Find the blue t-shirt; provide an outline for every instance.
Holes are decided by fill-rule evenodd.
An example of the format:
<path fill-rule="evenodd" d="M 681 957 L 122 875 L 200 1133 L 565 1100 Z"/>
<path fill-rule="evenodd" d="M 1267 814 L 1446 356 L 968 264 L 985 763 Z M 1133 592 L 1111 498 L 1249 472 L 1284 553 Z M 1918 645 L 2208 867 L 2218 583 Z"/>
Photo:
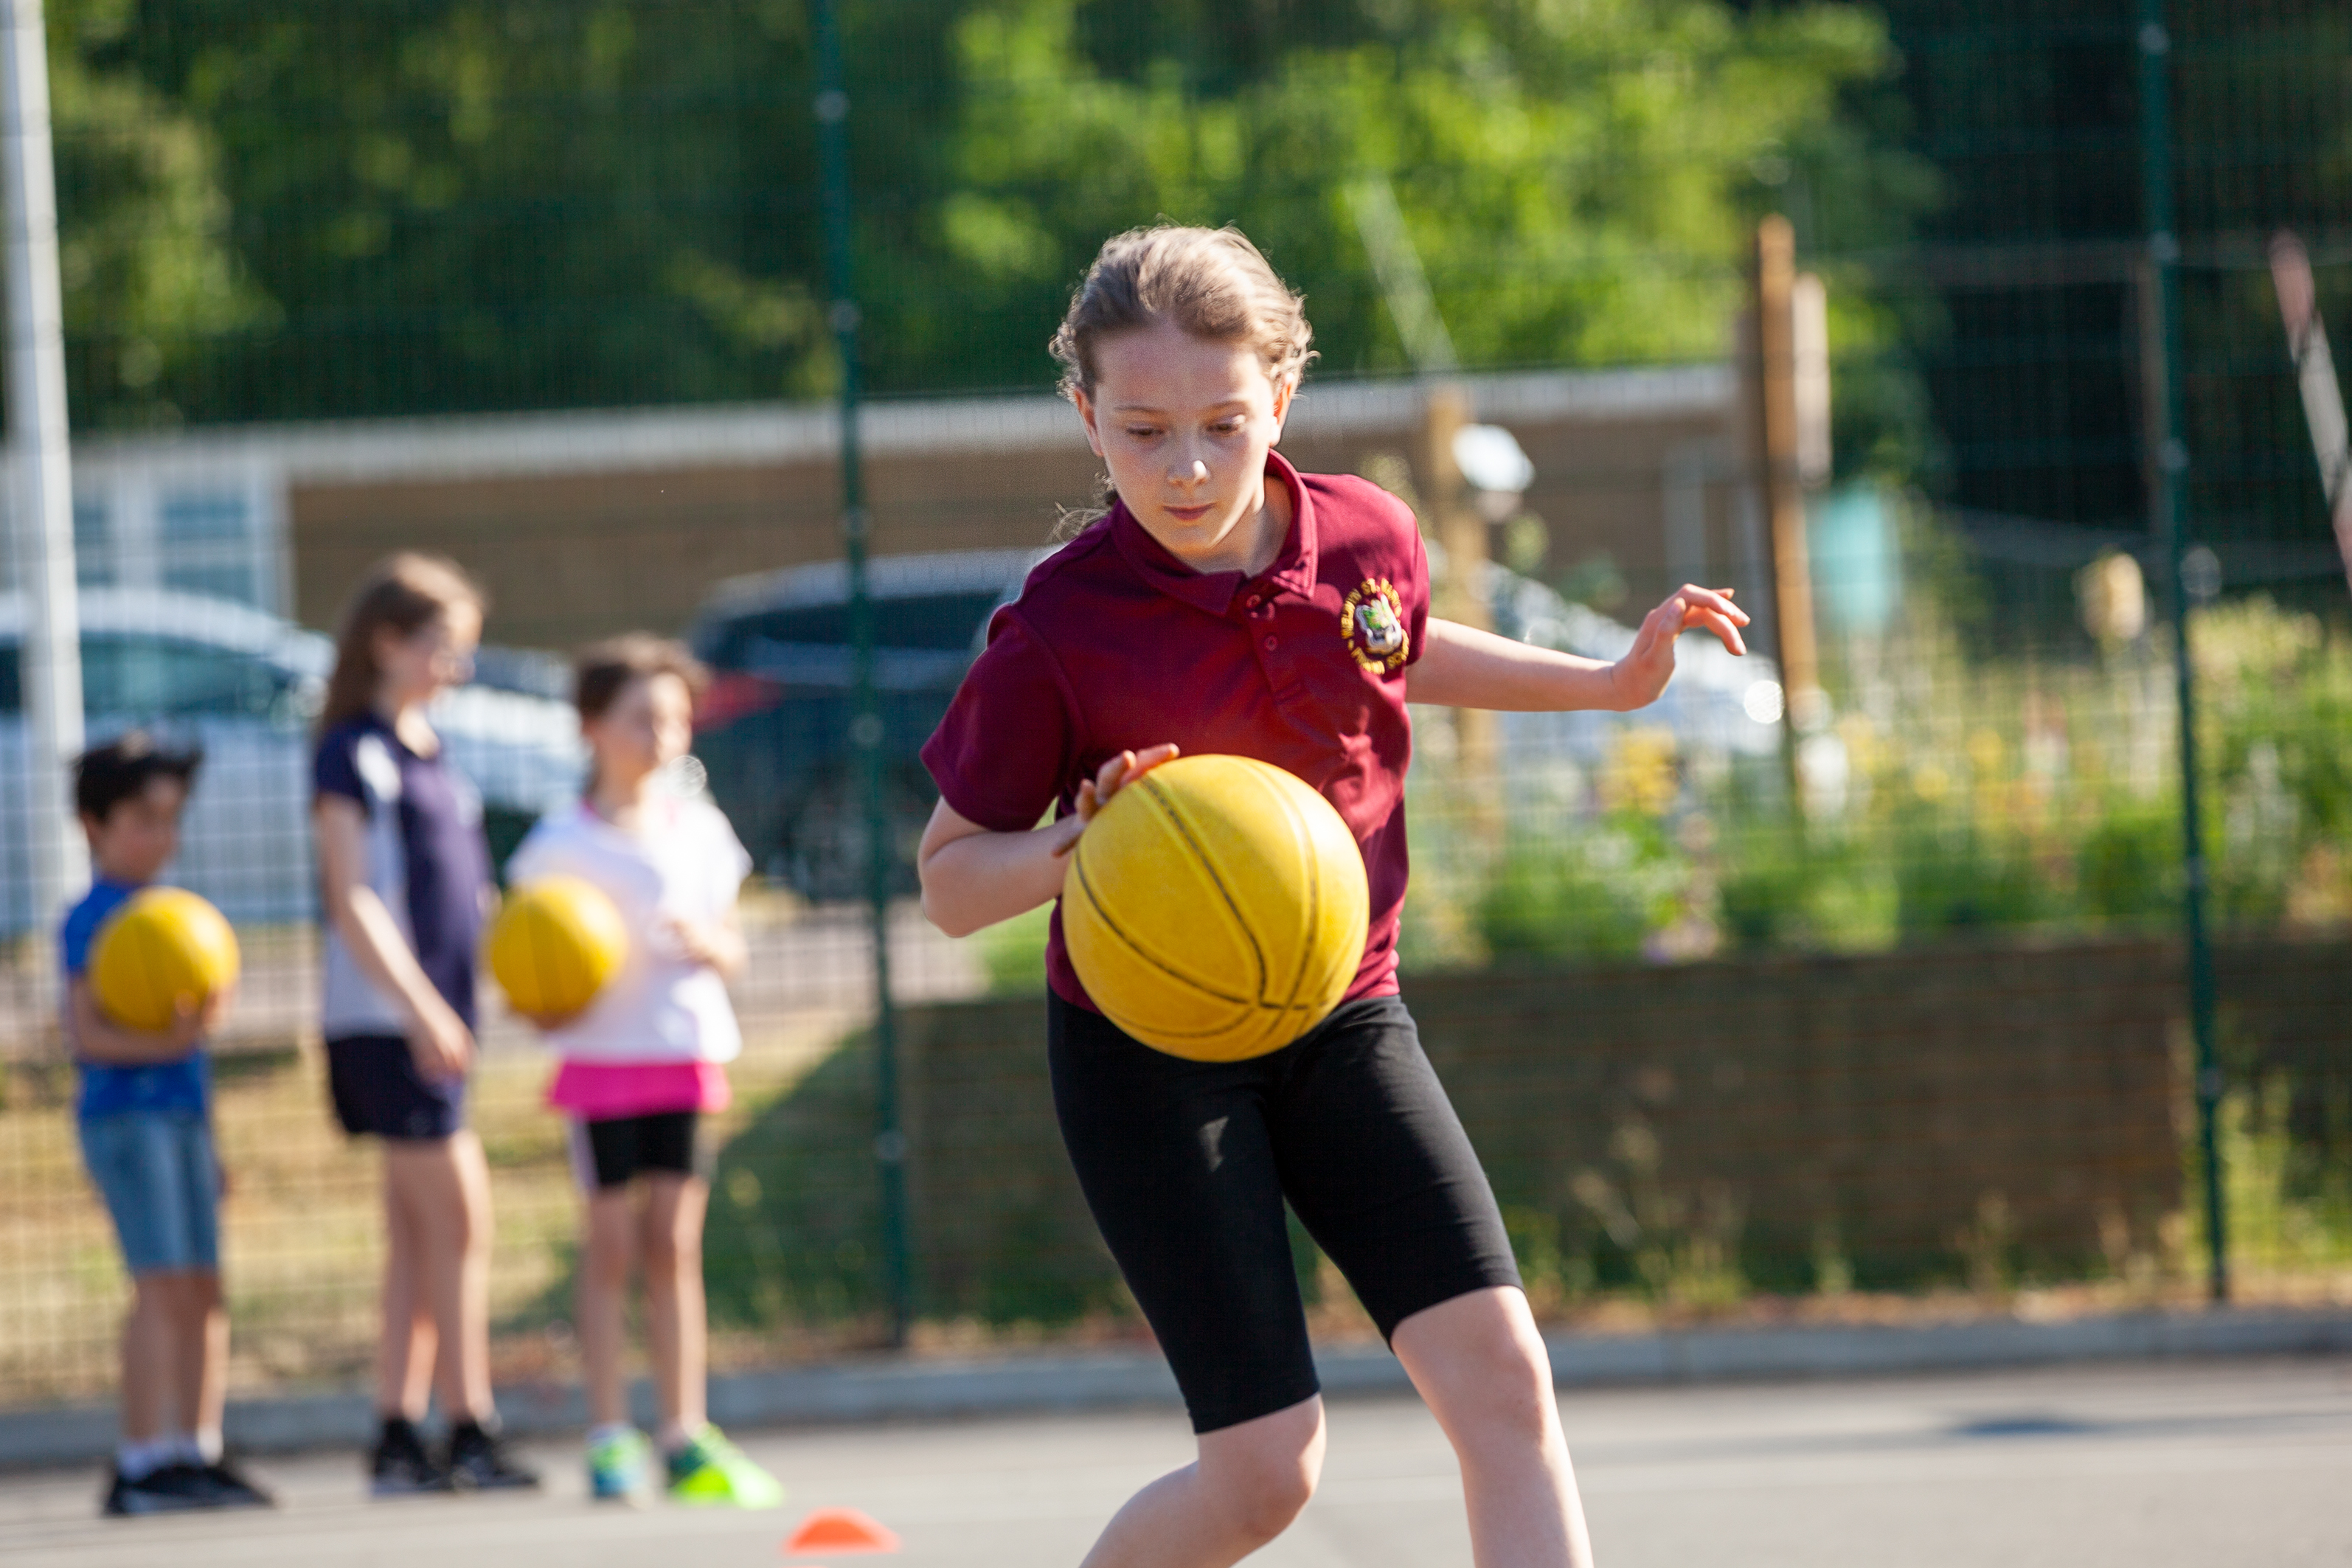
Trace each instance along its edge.
<path fill-rule="evenodd" d="M 192 1111 L 202 1115 L 207 1108 L 209 1085 L 206 1056 L 201 1046 L 177 1060 L 127 1065 L 96 1062 L 76 1056 L 79 1079 L 76 1115 L 85 1121 L 134 1112 Z M 59 937 L 60 952 L 68 984 L 86 975 L 91 945 L 107 919 L 141 888 L 101 879 L 65 916 Z"/>
<path fill-rule="evenodd" d="M 469 1028 L 476 1023 L 475 963 L 490 869 L 479 795 L 469 782 L 437 757 L 423 757 L 410 749 L 381 717 L 372 712 L 338 723 L 319 738 L 313 786 L 319 795 L 346 797 L 360 805 L 368 821 L 366 880 L 401 927 L 424 973 Z M 404 1012 L 360 973 L 331 921 L 327 928 L 321 1031 L 329 1037 L 404 1032 Z"/>

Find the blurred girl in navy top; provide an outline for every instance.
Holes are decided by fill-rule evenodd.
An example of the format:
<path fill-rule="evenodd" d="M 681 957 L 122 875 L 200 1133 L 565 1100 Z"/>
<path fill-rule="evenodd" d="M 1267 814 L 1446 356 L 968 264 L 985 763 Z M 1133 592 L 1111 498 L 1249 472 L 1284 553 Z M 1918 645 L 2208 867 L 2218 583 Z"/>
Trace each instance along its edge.
<path fill-rule="evenodd" d="M 1427 563 L 1411 511 L 1364 480 L 1300 474 L 1271 451 L 1310 354 L 1302 304 L 1238 231 L 1157 227 L 1112 238 L 1081 286 L 1053 346 L 1091 446 L 1108 468 L 1118 504 L 1038 570 L 992 625 L 990 640 L 924 754 L 942 794 L 919 852 L 926 912 L 958 935 L 1059 898 L 1070 848 L 1105 799 L 1181 749 L 1252 755 L 1285 767 L 1324 793 L 1354 833 L 1367 863 L 1371 923 L 1357 981 L 1331 1018 L 1284 1049 L 1246 1062 L 1199 1063 L 1161 1055 L 1124 1035 L 1092 1007 L 1055 933 L 1049 948 L 1049 1061 L 1063 1137 L 1097 1224 L 1171 1363 L 1198 1435 L 1198 1460 L 1144 1489 L 1111 1521 L 1087 1564 L 1223 1568 L 1278 1535 L 1307 1500 L 1320 1470 L 1324 1422 L 1282 1214 L 1286 1199 L 1354 1287 L 1457 1449 L 1480 1568 L 1591 1563 L 1591 1552 L 1541 1340 L 1528 1307 L 1490 1188 L 1421 1049 L 1395 980 L 1394 942 L 1407 879 L 1402 795 L 1413 702 L 1538 710 L 1639 708 L 1664 690 L 1681 632 L 1703 627 L 1742 652 L 1730 591 L 1685 587 L 1649 615 L 1631 652 L 1613 666 L 1534 647 L 1430 616 Z"/>
<path fill-rule="evenodd" d="M 536 1477 L 512 1461 L 499 1436 L 488 1373 L 487 1284 L 492 1235 L 488 1172 L 480 1143 L 464 1121 L 465 1082 L 475 1056 L 475 954 L 490 885 L 479 798 L 469 783 L 446 765 L 426 710 L 436 695 L 469 678 L 484 612 L 482 594 L 451 562 L 404 553 L 382 562 L 361 585 L 347 610 L 320 724 L 315 767 L 314 816 L 326 922 L 323 1016 L 333 1110 L 347 1133 L 383 1141 L 387 1239 L 377 1393 L 382 1426 L 370 1465 L 375 1494 L 536 1485 Z M 415 1429 L 436 1384 L 451 1430 L 446 1452 L 428 1456 Z"/>

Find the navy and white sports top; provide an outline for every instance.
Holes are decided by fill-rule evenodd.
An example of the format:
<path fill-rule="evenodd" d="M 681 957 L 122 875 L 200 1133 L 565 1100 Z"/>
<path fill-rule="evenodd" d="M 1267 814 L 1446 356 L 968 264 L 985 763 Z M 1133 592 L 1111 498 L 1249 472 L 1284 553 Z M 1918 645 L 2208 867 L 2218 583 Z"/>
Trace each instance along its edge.
<path fill-rule="evenodd" d="M 320 737 L 313 782 L 318 795 L 341 795 L 360 805 L 367 818 L 365 883 L 377 894 L 402 930 L 424 973 L 470 1029 L 476 1023 L 475 965 L 489 872 L 480 797 L 473 784 L 437 757 L 426 758 L 410 750 L 381 717 L 372 712 L 339 723 Z M 406 1026 L 403 1009 L 364 977 L 331 921 L 326 926 L 322 1034 L 329 1038 L 365 1034 L 401 1035 Z"/>

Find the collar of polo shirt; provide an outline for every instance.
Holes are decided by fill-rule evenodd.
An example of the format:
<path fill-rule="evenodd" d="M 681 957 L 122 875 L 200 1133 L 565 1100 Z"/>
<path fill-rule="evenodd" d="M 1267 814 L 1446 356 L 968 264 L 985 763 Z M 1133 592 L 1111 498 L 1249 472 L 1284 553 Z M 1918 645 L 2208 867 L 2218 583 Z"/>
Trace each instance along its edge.
<path fill-rule="evenodd" d="M 1143 579 L 1160 591 L 1215 616 L 1229 615 L 1234 597 L 1247 580 L 1238 570 L 1203 574 L 1194 571 L 1150 534 L 1122 501 L 1114 506 L 1109 524 L 1113 540 L 1126 560 Z M 1262 577 L 1278 587 L 1301 595 L 1310 594 L 1317 580 L 1316 529 L 1311 500 L 1297 471 L 1279 452 L 1268 451 L 1266 475 L 1286 486 L 1292 502 L 1292 523 L 1280 552 Z"/>

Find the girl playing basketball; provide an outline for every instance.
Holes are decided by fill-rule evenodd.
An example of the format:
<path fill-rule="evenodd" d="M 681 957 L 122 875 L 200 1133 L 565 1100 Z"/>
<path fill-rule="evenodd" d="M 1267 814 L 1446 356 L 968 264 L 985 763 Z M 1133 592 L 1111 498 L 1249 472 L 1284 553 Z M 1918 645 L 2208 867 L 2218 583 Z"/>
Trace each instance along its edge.
<path fill-rule="evenodd" d="M 1427 561 L 1412 513 L 1379 488 L 1351 477 L 1300 475 L 1273 449 L 1310 353 L 1302 304 L 1239 232 L 1165 226 L 1121 235 L 1104 246 L 1053 342 L 1069 395 L 1118 493 L 1113 509 L 1035 571 L 1005 610 L 923 755 L 942 794 L 919 852 L 927 914 L 950 934 L 963 934 L 1059 898 L 1071 847 L 1101 805 L 1128 782 L 1183 751 L 1246 754 L 1283 766 L 1325 794 L 1356 836 L 1369 875 L 1370 931 L 1355 984 L 1328 1020 L 1282 1050 L 1243 1062 L 1202 1063 L 1160 1054 L 1129 1037 L 1089 1005 L 1055 925 L 1049 950 L 1049 1055 L 1058 1122 L 1090 1209 L 1174 1370 L 1198 1437 L 1198 1458 L 1139 1491 L 1112 1520 L 1087 1561 L 1094 1568 L 1223 1568 L 1286 1529 L 1315 1489 L 1324 1447 L 1324 1419 L 1282 1214 L 1286 1197 L 1378 1323 L 1457 1451 L 1480 1568 L 1588 1565 L 1591 1555 L 1548 1366 L 1489 1185 L 1420 1047 L 1396 981 L 1395 940 L 1407 877 L 1402 788 L 1412 744 L 1405 701 L 1524 710 L 1631 710 L 1655 700 L 1673 672 L 1675 638 L 1696 626 L 1744 652 L 1729 591 L 1685 586 L 1648 616 L 1626 657 L 1602 665 L 1430 617 Z"/>

